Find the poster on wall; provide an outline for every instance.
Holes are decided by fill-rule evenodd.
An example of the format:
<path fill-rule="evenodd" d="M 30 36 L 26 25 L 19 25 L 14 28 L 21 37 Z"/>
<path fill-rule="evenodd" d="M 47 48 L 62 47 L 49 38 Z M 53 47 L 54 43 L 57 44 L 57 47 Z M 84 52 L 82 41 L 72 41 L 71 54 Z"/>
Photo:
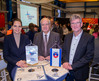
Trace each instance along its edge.
<path fill-rule="evenodd" d="M 4 13 L 0 13 L 0 28 L 3 27 L 5 27 L 5 14 Z"/>
<path fill-rule="evenodd" d="M 37 7 L 29 6 L 21 4 L 20 5 L 20 14 L 22 22 L 22 26 L 28 26 L 30 22 L 31 23 L 38 25 L 37 24 L 37 17 L 38 19 L 37 14 Z"/>

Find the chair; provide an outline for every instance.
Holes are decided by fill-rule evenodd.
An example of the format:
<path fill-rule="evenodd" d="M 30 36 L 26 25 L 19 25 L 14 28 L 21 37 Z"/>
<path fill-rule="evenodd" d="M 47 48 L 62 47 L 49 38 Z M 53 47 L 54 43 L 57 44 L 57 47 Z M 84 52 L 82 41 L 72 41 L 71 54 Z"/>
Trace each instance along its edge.
<path fill-rule="evenodd" d="M 5 69 L 7 66 L 7 65 L 3 59 L 3 55 L 4 54 L 0 53 L 1 57 L 0 64 L 0 68 L 1 76 L 0 74 L 1 80 L 2 81 L 7 81 L 6 75 L 7 77 L 8 74 L 9 73 L 5 71 Z"/>
<path fill-rule="evenodd" d="M 89 76 L 89 81 L 94 80 L 95 80 L 99 81 L 99 63 L 95 65 L 90 67 Z"/>

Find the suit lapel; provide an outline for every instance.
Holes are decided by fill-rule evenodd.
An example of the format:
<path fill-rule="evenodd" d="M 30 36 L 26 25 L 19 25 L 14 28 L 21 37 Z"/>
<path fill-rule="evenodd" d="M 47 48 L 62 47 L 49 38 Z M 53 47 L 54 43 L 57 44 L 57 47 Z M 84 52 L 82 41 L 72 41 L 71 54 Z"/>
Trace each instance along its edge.
<path fill-rule="evenodd" d="M 72 32 L 70 36 L 69 36 L 67 40 L 69 40 L 67 44 L 68 44 L 68 49 L 67 47 L 68 51 L 68 55 L 70 52 L 71 43 L 73 35 L 73 34 Z"/>
<path fill-rule="evenodd" d="M 22 35 L 21 33 L 20 37 L 19 48 L 20 49 L 22 45 L 22 43 L 24 40 L 23 36 Z M 22 40 L 22 41 L 21 42 L 21 40 Z"/>
<path fill-rule="evenodd" d="M 16 49 L 17 47 L 15 40 L 13 33 L 12 32 L 11 37 L 12 41 L 11 41 L 14 47 L 15 45 Z"/>
<path fill-rule="evenodd" d="M 52 39 L 52 33 L 50 31 L 49 41 L 48 39 L 47 47 L 48 47 L 52 40 L 51 37 Z"/>
<path fill-rule="evenodd" d="M 43 32 L 41 32 L 40 37 L 41 41 L 40 39 L 40 44 L 44 50 L 44 43 L 43 36 Z"/>
<path fill-rule="evenodd" d="M 21 48 L 22 44 L 22 43 L 24 40 L 23 36 L 22 35 L 21 33 L 20 37 L 19 48 L 17 46 L 15 40 L 13 33 L 12 32 L 11 37 L 13 45 L 14 46 L 18 49 Z M 21 42 L 21 40 L 22 40 L 22 41 Z"/>
<path fill-rule="evenodd" d="M 13 48 L 17 50 L 14 51 L 18 53 L 17 55 L 21 54 L 20 53 L 20 51 L 18 50 L 21 50 L 17 47 L 14 36 L 15 35 L 11 34 L 11 43 L 13 44 Z M 19 45 L 19 47 L 20 47 L 20 46 Z"/>

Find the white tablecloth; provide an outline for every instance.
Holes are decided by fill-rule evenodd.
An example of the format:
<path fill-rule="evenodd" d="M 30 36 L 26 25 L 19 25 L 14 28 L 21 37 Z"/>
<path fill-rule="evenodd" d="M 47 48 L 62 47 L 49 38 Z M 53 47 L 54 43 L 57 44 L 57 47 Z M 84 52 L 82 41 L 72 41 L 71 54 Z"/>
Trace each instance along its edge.
<path fill-rule="evenodd" d="M 45 66 L 44 67 L 45 71 L 46 75 L 47 75 L 55 80 L 59 79 L 61 77 L 69 72 L 69 71 L 62 67 L 63 66 L 59 67 L 50 66 L 50 64 L 49 64 Z M 57 72 L 53 72 L 52 69 L 57 69 L 58 71 Z"/>
<path fill-rule="evenodd" d="M 69 71 L 61 67 L 57 68 L 59 71 L 57 74 L 58 74 L 58 78 L 56 75 L 56 77 L 52 75 L 56 74 L 52 72 L 52 69 L 57 67 L 53 67 L 49 65 L 51 64 L 48 64 L 51 62 L 44 60 L 46 61 L 40 61 L 39 60 L 38 65 L 32 66 L 31 65 L 31 68 L 36 67 L 34 69 L 36 70 L 34 74 L 33 72 L 28 74 L 29 73 L 25 72 L 28 71 L 28 70 L 30 67 L 28 67 L 25 69 L 27 70 L 23 72 L 22 70 L 21 72 L 20 70 L 20 74 L 19 72 L 17 72 L 18 67 L 16 67 L 13 69 L 11 74 L 14 81 L 15 80 L 16 81 L 21 79 L 21 81 L 23 81 L 22 78 L 23 77 L 28 81 L 27 79 L 29 79 L 29 81 L 30 81 L 30 78 L 32 78 L 32 80 L 31 81 L 63 81 L 65 78 L 68 72 Z M 43 74 L 45 78 L 46 76 L 47 80 L 44 78 L 44 80 L 37 78 L 37 77 L 39 73 L 39 77 L 43 76 Z M 42 67 L 44 68 L 38 71 L 37 69 L 40 67 Z M 20 78 L 17 78 L 17 74 L 19 77 Z M 22 72 L 25 73 L 23 75 Z"/>
<path fill-rule="evenodd" d="M 38 80 L 46 80 L 46 77 L 44 73 L 43 68 L 42 66 L 35 67 L 31 66 L 33 67 L 21 68 L 17 68 L 16 72 L 15 79 L 14 81 L 20 81 L 18 80 L 23 81 L 28 81 L 35 80 L 33 81 Z M 32 71 L 33 70 L 35 71 Z M 31 71 L 33 72 L 30 72 Z"/>

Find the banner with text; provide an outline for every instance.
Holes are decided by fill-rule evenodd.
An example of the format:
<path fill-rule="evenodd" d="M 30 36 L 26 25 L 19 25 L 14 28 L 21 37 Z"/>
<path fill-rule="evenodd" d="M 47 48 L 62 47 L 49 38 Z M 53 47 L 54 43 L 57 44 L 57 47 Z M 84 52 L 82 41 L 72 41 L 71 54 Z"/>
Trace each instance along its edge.
<path fill-rule="evenodd" d="M 96 24 L 98 24 L 98 18 L 82 18 L 83 23 Z"/>

